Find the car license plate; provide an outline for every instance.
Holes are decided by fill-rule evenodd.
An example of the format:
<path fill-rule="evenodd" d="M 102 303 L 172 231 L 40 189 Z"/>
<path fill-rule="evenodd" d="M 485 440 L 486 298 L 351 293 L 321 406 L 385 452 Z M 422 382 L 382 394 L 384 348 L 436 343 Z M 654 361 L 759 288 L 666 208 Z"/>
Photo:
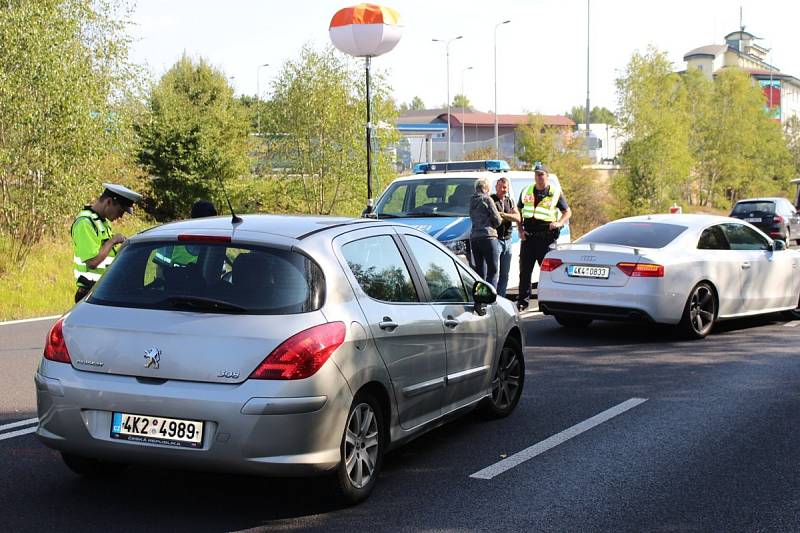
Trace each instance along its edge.
<path fill-rule="evenodd" d="M 759 223 L 763 220 L 760 218 L 748 217 L 750 218 L 745 218 L 745 221 L 752 223 Z"/>
<path fill-rule="evenodd" d="M 568 275 L 572 277 L 597 278 L 604 279 L 608 279 L 610 269 L 607 267 L 603 267 L 580 265 L 569 265 L 567 270 Z"/>
<path fill-rule="evenodd" d="M 203 423 L 198 421 L 125 413 L 114 411 L 112 420 L 111 435 L 113 439 L 125 440 L 150 444 L 158 444 L 182 447 L 198 448 L 202 445 Z"/>

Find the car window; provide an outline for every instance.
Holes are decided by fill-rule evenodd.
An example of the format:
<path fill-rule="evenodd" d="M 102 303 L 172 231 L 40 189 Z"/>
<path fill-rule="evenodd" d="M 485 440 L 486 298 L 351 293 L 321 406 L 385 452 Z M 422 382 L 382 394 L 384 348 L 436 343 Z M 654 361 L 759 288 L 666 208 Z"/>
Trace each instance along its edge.
<path fill-rule="evenodd" d="M 742 224 L 727 223 L 722 225 L 724 231 L 730 246 L 731 250 L 767 250 L 771 248 L 767 239 L 751 228 Z"/>
<path fill-rule="evenodd" d="M 477 280 L 463 268 L 459 267 L 458 269 L 467 297 L 466 301 L 473 302 L 472 292 L 474 285 Z"/>
<path fill-rule="evenodd" d="M 703 231 L 697 245 L 697 249 L 722 250 L 728 250 L 730 248 L 722 228 L 718 225 L 707 228 Z"/>
<path fill-rule="evenodd" d="M 734 207 L 731 216 L 739 218 L 744 217 L 771 215 L 775 213 L 775 203 L 771 201 L 747 201 L 743 202 L 738 202 Z"/>
<path fill-rule="evenodd" d="M 474 192 L 475 178 L 450 178 L 432 177 L 428 179 L 416 179 L 411 181 L 393 183 L 381 197 L 376 206 L 378 216 L 393 216 L 397 217 L 416 216 L 469 216 L 469 201 Z"/>
<path fill-rule="evenodd" d="M 439 248 L 419 237 L 407 235 L 406 240 L 412 253 L 415 257 L 422 270 L 427 285 L 430 291 L 432 302 L 465 302 L 469 301 L 461 276 L 453 258 Z"/>
<path fill-rule="evenodd" d="M 113 266 L 98 284 L 89 300 L 94 304 L 154 309 L 172 309 L 214 313 L 286 314 L 307 312 L 321 308 L 324 295 L 324 277 L 318 265 L 302 254 L 274 248 L 214 243 L 170 244 L 149 242 L 133 244 L 125 248 L 115 260 Z"/>
<path fill-rule="evenodd" d="M 611 244 L 647 248 L 662 248 L 671 242 L 679 235 L 685 231 L 688 227 L 675 224 L 640 221 L 617 222 L 604 225 L 591 231 L 576 241 L 578 243 L 596 243 Z"/>
<path fill-rule="evenodd" d="M 364 292 L 369 296 L 377 300 L 388 302 L 415 302 L 419 300 L 408 269 L 392 237 L 388 235 L 380 235 L 346 243 L 341 247 L 342 253 L 350 269 Z"/>

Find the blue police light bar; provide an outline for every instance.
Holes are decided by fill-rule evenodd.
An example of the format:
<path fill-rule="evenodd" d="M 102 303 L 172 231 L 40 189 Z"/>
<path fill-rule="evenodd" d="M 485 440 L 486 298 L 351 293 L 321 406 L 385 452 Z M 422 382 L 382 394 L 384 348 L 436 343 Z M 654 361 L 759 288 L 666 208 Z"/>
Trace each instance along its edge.
<path fill-rule="evenodd" d="M 478 161 L 459 161 L 428 163 L 419 163 L 414 165 L 413 170 L 413 174 L 425 174 L 433 172 L 466 171 L 480 171 L 503 172 L 511 170 L 509 164 L 504 160 L 480 160 Z"/>

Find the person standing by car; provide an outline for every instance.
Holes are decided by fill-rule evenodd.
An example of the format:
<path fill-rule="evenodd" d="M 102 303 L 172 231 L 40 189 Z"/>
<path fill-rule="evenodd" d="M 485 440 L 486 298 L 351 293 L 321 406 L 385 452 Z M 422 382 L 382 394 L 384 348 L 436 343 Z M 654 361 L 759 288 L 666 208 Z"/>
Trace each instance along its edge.
<path fill-rule="evenodd" d="M 497 227 L 498 241 L 500 246 L 499 269 L 497 291 L 498 295 L 505 296 L 508 283 L 509 274 L 512 257 L 511 241 L 512 235 L 512 223 L 521 224 L 521 218 L 516 206 L 513 201 L 508 195 L 509 181 L 507 177 L 500 177 L 495 184 L 496 193 L 491 196 L 502 219 L 501 224 Z"/>
<path fill-rule="evenodd" d="M 103 183 L 105 190 L 92 205 L 86 205 L 77 215 L 71 227 L 74 257 L 73 271 L 77 287 L 75 295 L 75 303 L 83 299 L 96 282 L 112 263 L 117 253 L 117 246 L 127 240 L 124 235 L 113 233 L 110 222 L 121 218 L 124 214 L 133 212 L 133 205 L 141 199 L 141 195 L 121 185 Z"/>
<path fill-rule="evenodd" d="M 517 306 L 520 311 L 527 309 L 531 291 L 531 276 L 536 263 L 541 264 L 550 247 L 558 238 L 561 229 L 571 217 L 571 211 L 563 194 L 559 187 L 550 184 L 546 167 L 540 162 L 536 162 L 534 166 L 535 182 L 521 192 L 518 204 L 521 214 L 522 224 L 518 227 L 521 240 L 519 293 Z M 559 210 L 562 214 L 559 220 Z"/>
<path fill-rule="evenodd" d="M 497 288 L 498 280 L 498 271 L 501 247 L 498 238 L 497 226 L 503 221 L 493 200 L 489 195 L 489 183 L 484 177 L 475 182 L 475 192 L 470 201 L 470 211 L 471 227 L 470 242 L 475 270 L 478 274 L 493 286 Z"/>

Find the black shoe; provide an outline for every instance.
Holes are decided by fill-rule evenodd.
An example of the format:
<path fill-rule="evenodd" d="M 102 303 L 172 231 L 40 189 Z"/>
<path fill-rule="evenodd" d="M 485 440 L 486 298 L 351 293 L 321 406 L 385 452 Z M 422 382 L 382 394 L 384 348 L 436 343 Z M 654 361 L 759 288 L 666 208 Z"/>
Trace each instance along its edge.
<path fill-rule="evenodd" d="M 526 310 L 528 308 L 529 304 L 528 302 L 523 300 L 524 301 L 520 301 L 517 303 L 517 307 L 518 311 L 522 312 Z"/>

